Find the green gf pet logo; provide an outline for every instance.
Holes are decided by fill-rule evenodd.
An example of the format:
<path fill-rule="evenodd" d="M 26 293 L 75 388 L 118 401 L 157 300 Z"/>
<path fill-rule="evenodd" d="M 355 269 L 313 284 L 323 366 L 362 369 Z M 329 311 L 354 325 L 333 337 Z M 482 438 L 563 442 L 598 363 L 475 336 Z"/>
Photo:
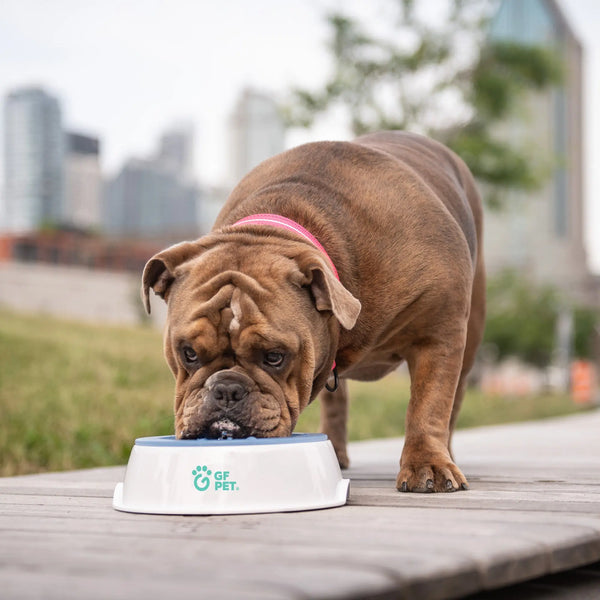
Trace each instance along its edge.
<path fill-rule="evenodd" d="M 206 491 L 213 485 L 215 491 L 237 491 L 239 488 L 236 481 L 230 480 L 230 471 L 215 471 L 215 474 L 206 466 L 198 466 L 192 471 L 194 488 L 200 492 Z"/>

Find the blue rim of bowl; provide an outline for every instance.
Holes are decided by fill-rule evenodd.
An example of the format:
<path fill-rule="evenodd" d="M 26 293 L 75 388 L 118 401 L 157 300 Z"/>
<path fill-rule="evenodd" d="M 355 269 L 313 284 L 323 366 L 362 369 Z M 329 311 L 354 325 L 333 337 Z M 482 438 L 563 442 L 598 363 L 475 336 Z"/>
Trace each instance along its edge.
<path fill-rule="evenodd" d="M 327 434 L 317 433 L 295 433 L 288 437 L 258 438 L 253 437 L 238 439 L 207 439 L 203 438 L 195 439 L 187 439 L 181 440 L 172 435 L 166 436 L 143 437 L 135 439 L 135 445 L 140 446 L 166 447 L 229 446 L 251 446 L 306 443 L 322 442 L 328 440 Z"/>

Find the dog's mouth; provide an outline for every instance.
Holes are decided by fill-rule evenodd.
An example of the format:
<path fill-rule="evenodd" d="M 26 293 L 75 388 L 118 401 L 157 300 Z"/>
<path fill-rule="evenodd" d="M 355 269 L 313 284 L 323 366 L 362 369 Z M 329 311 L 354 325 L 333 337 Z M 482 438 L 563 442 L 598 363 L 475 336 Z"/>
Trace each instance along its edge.
<path fill-rule="evenodd" d="M 228 418 L 222 418 L 212 423 L 208 428 L 205 436 L 210 439 L 238 439 L 247 437 L 245 429 L 241 426 Z"/>

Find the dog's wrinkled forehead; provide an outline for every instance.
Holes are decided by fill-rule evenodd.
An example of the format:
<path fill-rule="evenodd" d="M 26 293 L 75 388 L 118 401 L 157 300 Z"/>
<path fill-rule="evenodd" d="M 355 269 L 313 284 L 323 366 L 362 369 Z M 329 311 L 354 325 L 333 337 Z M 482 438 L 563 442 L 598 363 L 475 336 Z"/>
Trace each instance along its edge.
<path fill-rule="evenodd" d="M 220 334 L 226 333 L 230 335 L 238 333 L 242 325 L 259 324 L 266 321 L 266 317 L 259 308 L 259 301 L 261 297 L 266 297 L 269 293 L 257 281 L 242 273 L 229 271 L 221 273 L 204 282 L 200 281 L 194 277 L 189 275 L 177 283 L 173 292 L 169 307 L 173 314 L 177 314 L 177 319 L 184 325 L 201 320 L 208 320 Z"/>

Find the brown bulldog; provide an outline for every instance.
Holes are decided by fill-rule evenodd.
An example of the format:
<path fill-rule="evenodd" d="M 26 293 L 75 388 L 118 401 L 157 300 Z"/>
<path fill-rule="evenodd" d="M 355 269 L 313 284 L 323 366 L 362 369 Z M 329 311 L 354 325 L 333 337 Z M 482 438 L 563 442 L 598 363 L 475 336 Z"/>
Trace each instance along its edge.
<path fill-rule="evenodd" d="M 166 249 L 149 260 L 143 273 L 143 292 L 148 312 L 150 287 L 169 304 L 165 336 L 165 357 L 176 378 L 175 427 L 177 438 L 290 436 L 301 412 L 327 384 L 328 390 L 322 394 L 322 428 L 332 441 L 341 466 L 347 466 L 347 379 L 374 380 L 390 373 L 405 359 L 411 376 L 411 396 L 406 419 L 406 434 L 397 481 L 398 490 L 418 492 L 467 489 L 467 481 L 451 457 L 450 440 L 465 389 L 466 379 L 482 336 L 485 310 L 485 277 L 481 249 L 482 209 L 473 178 L 464 163 L 443 145 L 415 134 L 386 132 L 362 136 L 352 142 L 327 142 L 307 144 L 268 159 L 247 175 L 233 191 L 208 236 Z"/>

